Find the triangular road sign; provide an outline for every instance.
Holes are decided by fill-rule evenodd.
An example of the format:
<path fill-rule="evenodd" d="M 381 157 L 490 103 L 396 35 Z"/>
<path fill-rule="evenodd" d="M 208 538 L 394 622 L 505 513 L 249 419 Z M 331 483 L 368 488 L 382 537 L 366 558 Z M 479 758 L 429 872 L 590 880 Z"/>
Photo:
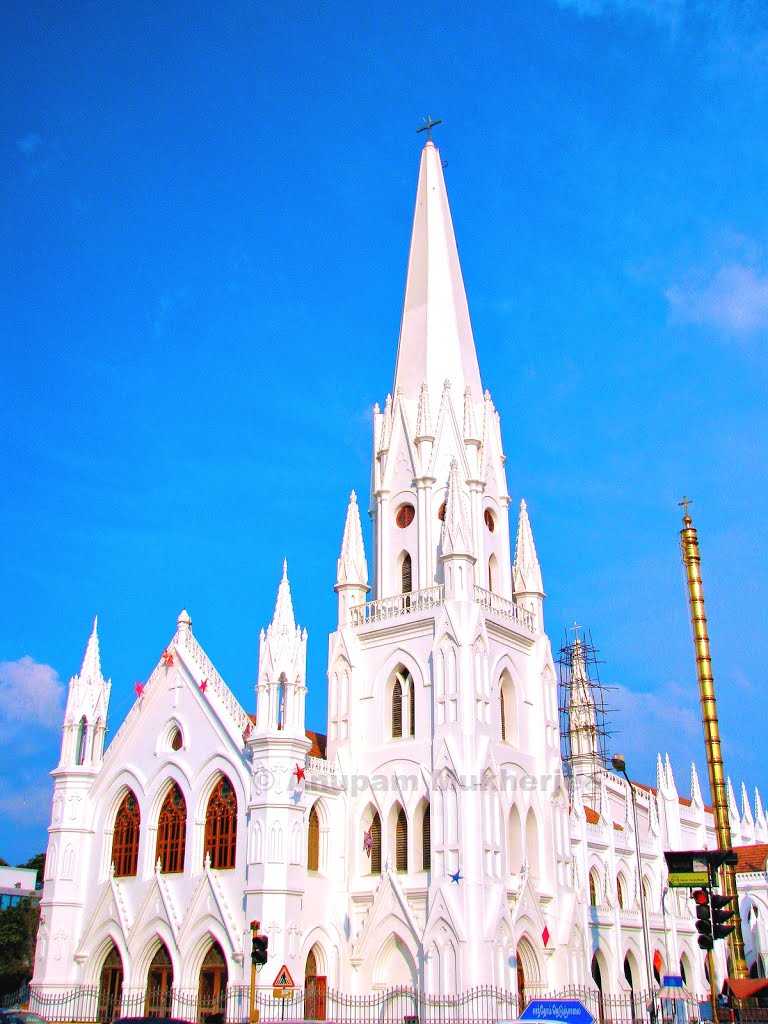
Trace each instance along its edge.
<path fill-rule="evenodd" d="M 293 988 L 295 985 L 287 965 L 283 965 L 278 972 L 273 984 L 273 988 Z"/>

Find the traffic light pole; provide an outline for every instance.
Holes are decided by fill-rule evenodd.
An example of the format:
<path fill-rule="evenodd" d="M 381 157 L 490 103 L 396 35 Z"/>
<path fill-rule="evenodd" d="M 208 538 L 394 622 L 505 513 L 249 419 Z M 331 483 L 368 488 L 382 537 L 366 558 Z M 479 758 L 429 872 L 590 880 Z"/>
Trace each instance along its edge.
<path fill-rule="evenodd" d="M 680 534 L 682 559 L 686 572 L 693 637 L 710 788 L 718 847 L 722 851 L 731 851 L 731 837 L 727 803 L 725 774 L 722 755 L 702 580 L 700 570 L 700 555 L 697 532 L 688 510 L 689 498 L 679 503 L 684 506 L 683 528 Z M 734 930 L 729 938 L 732 975 L 737 978 L 746 978 L 748 974 L 737 898 L 733 900 L 735 912 Z M 723 864 L 721 869 L 722 887 L 726 896 L 737 897 L 736 877 L 733 865 Z"/>
<path fill-rule="evenodd" d="M 250 1024 L 258 1024 L 259 1018 L 259 1012 L 255 1004 L 257 967 L 252 958 L 251 964 L 250 981 L 249 1016 L 249 1020 Z M 251 926 L 252 942 L 258 932 L 260 921 L 252 921 Z"/>
<path fill-rule="evenodd" d="M 707 951 L 707 965 L 709 977 L 710 993 L 710 998 L 713 1024 L 719 1024 L 718 1003 L 718 993 L 715 969 L 714 944 L 714 939 L 712 945 Z M 709 872 L 710 876 L 709 883 L 706 890 L 710 913 L 710 918 L 712 921 L 712 903 L 711 898 L 712 892 L 713 872 L 711 868 Z"/>

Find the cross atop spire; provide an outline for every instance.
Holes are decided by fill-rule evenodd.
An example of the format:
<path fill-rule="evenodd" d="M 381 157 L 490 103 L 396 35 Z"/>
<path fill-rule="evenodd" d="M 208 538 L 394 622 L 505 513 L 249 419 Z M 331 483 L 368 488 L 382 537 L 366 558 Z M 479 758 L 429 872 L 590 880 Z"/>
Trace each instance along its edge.
<path fill-rule="evenodd" d="M 354 489 L 350 495 L 343 535 L 340 556 L 337 563 L 337 584 L 357 584 L 367 588 L 368 580 L 368 572 L 363 540 L 359 510 Z"/>
<path fill-rule="evenodd" d="M 525 500 L 521 499 L 520 507 L 513 574 L 515 593 L 544 594 L 541 572 Z"/>
<path fill-rule="evenodd" d="M 103 681 L 100 660 L 100 651 L 98 633 L 98 617 L 96 614 L 93 621 L 92 630 L 88 640 L 84 654 L 79 676 L 82 681 L 89 682 Z"/>
<path fill-rule="evenodd" d="M 287 572 L 287 560 L 284 559 L 282 577 L 279 585 L 274 613 L 270 629 L 276 629 L 280 631 L 292 631 L 296 628 L 290 588 Z"/>
<path fill-rule="evenodd" d="M 422 383 L 426 382 L 432 395 L 441 395 L 446 377 L 451 380 L 454 395 L 461 395 L 469 387 L 473 400 L 479 404 L 484 400 L 469 313 L 439 151 L 430 138 L 422 150 L 408 264 L 404 303 L 396 365 L 394 393 L 400 388 L 407 399 L 418 399 Z"/>

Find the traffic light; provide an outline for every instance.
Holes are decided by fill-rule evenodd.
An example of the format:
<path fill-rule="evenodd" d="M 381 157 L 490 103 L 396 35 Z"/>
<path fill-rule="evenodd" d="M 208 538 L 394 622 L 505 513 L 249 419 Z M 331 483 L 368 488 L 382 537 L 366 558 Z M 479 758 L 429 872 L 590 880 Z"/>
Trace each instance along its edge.
<path fill-rule="evenodd" d="M 712 934 L 714 940 L 724 939 L 735 930 L 735 925 L 725 924 L 735 915 L 735 908 L 731 905 L 735 903 L 736 897 L 712 894 L 711 901 Z"/>
<path fill-rule="evenodd" d="M 256 966 L 262 966 L 266 964 L 268 959 L 268 937 L 260 934 L 254 934 L 252 937 L 252 951 L 251 956 L 252 964 Z"/>
<path fill-rule="evenodd" d="M 698 944 L 701 949 L 708 950 L 713 949 L 714 943 L 713 929 L 709 895 L 708 891 L 703 889 L 693 890 L 691 895 L 696 905 L 696 927 L 698 934 Z"/>

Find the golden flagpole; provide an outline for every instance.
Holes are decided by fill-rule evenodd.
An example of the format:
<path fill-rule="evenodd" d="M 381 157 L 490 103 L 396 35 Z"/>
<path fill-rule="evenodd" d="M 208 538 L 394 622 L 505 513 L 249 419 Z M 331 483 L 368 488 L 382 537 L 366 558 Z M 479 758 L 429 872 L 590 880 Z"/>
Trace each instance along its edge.
<path fill-rule="evenodd" d="M 690 613 L 692 628 L 711 798 L 713 806 L 715 827 L 719 850 L 731 850 L 731 836 L 728 812 L 725 771 L 722 757 L 715 691 L 700 565 L 700 554 L 697 532 L 689 512 L 690 499 L 685 498 L 679 504 L 684 508 L 683 527 L 680 534 L 682 559 L 686 570 Z M 745 957 L 734 865 L 724 865 L 720 868 L 724 895 L 736 897 L 731 908 L 736 913 L 731 921 L 736 927 L 728 938 L 731 955 L 731 975 L 736 978 L 747 978 L 748 972 Z"/>

